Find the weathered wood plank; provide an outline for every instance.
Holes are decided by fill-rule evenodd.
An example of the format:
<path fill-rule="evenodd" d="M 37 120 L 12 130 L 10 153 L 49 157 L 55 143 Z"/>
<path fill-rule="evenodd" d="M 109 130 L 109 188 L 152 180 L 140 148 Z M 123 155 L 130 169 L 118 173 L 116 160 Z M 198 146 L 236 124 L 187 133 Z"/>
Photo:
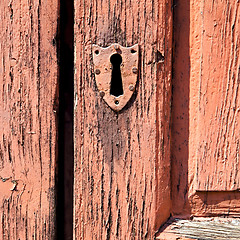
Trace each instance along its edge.
<path fill-rule="evenodd" d="M 192 209 L 192 214 L 194 214 L 194 216 L 236 216 L 240 217 L 240 192 L 236 191 L 223 191 L 213 192 L 209 191 L 211 192 L 197 192 L 195 195 L 191 196 L 190 201 Z"/>
<path fill-rule="evenodd" d="M 0 103 L 0 192 L 0 239 L 27 239 L 53 239 L 55 235 L 55 182 L 57 123 L 56 118 L 58 91 L 57 93 L 58 73 L 56 42 L 58 11 L 58 1 L 31 1 L 24 1 L 18 0 L 12 1 L 2 0 L 0 6 L 0 94 L 1 98 Z"/>
<path fill-rule="evenodd" d="M 226 214 L 237 215 L 240 204 L 238 189 L 240 177 L 239 172 L 239 120 L 239 68 L 240 64 L 239 55 L 239 45 L 240 13 L 238 1 L 184 1 L 175 0 L 174 5 L 174 42 L 173 83 L 172 140 L 172 181 L 173 213 L 177 215 L 185 215 L 195 214 L 199 216 Z"/>
<path fill-rule="evenodd" d="M 188 169 L 189 147 L 189 96 L 190 90 L 189 86 L 191 65 L 190 64 L 190 51 L 189 46 L 190 24 L 190 0 L 174 0 L 173 7 L 174 14 L 173 27 L 173 44 L 174 48 L 173 61 L 172 94 L 172 108 L 171 115 L 172 119 L 171 130 L 171 171 L 172 193 L 172 209 L 173 213 L 178 215 L 189 214 L 190 211 L 188 201 L 188 190 L 189 186 L 188 181 Z"/>
<path fill-rule="evenodd" d="M 74 115 L 75 173 L 74 191 L 75 195 L 74 210 L 74 239 L 141 239 L 145 238 L 152 239 L 156 230 L 168 217 L 170 213 L 170 133 L 169 129 L 171 90 L 172 20 L 171 1 L 146 0 L 136 1 L 127 0 L 123 1 L 112 0 L 108 1 L 76 0 L 75 5 L 75 111 Z M 92 55 L 92 44 L 97 44 L 103 47 L 108 47 L 113 41 L 125 46 L 129 46 L 139 43 L 140 49 L 139 82 L 134 96 L 123 110 L 119 114 L 112 111 L 99 96 L 95 82 Z"/>
<path fill-rule="evenodd" d="M 240 136 L 239 125 L 240 119 L 239 110 L 240 102 L 239 93 L 240 71 L 239 45 L 240 43 L 240 14 L 239 1 L 206 1 L 196 2 L 192 1 L 191 10 L 191 15 L 193 18 L 191 22 L 190 51 L 191 78 L 190 79 L 190 118 L 189 127 L 190 131 L 189 142 L 189 157 L 190 181 L 194 183 L 193 189 L 202 191 L 215 190 L 236 190 L 240 188 L 240 174 L 238 170 L 240 166 L 239 159 L 239 142 Z"/>
<path fill-rule="evenodd" d="M 206 239 L 232 240 L 239 239 L 240 233 L 240 220 L 231 218 L 195 218 L 192 220 L 186 220 L 176 219 L 172 220 L 171 224 L 156 238 L 159 239 L 183 239 L 195 239 L 208 240 Z"/>

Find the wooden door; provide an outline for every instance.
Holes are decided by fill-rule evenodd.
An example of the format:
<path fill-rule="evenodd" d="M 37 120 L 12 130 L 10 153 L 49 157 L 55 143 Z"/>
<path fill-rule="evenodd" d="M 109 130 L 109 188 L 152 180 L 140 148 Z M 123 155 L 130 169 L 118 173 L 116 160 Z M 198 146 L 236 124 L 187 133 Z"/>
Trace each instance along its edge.
<path fill-rule="evenodd" d="M 74 186 L 74 239 L 153 239 L 155 233 L 161 225 L 170 216 L 170 119 L 171 85 L 172 33 L 172 10 L 171 1 L 167 0 L 99 1 L 88 1 L 76 0 L 75 5 L 75 43 L 75 78 L 74 143 L 75 147 Z M 122 111 L 115 113 L 101 98 L 96 86 L 93 62 L 93 43 L 103 47 L 107 47 L 113 43 L 118 43 L 124 46 L 140 45 L 140 51 L 137 87 L 132 98 Z"/>
<path fill-rule="evenodd" d="M 240 117 L 239 113 L 240 101 L 239 95 L 240 69 L 239 47 L 240 39 L 240 14 L 239 1 L 176 1 L 174 6 L 175 10 L 174 31 L 175 55 L 173 69 L 174 73 L 173 84 L 172 140 L 173 144 L 172 153 L 172 180 L 173 214 L 178 215 L 211 216 L 220 215 L 240 215 L 240 196 L 239 191 L 240 183 L 239 166 L 239 149 L 240 129 L 239 125 Z"/>
<path fill-rule="evenodd" d="M 240 211 L 239 139 L 240 135 L 239 126 L 239 83 L 240 79 L 239 40 L 240 19 L 239 1 L 219 0 L 205 1 L 171 0 L 111 0 L 107 1 L 77 0 L 74 3 L 74 46 L 75 50 L 74 93 L 74 239 L 154 239 L 157 231 L 170 215 L 187 217 L 193 216 L 239 215 Z M 54 239 L 56 235 L 56 185 L 58 86 L 59 76 L 57 46 L 57 32 L 59 12 L 59 1 L 10 1 L 2 0 L 0 8 L 1 29 L 0 36 L 0 122 L 0 186 L 1 222 L 0 229 L 1 239 Z M 125 47 L 139 44 L 139 59 L 137 84 L 132 97 L 125 107 L 119 112 L 112 110 L 101 97 L 97 88 L 93 60 L 93 44 L 108 48 L 113 42 Z"/>
<path fill-rule="evenodd" d="M 2 0 L 0 6 L 0 97 L 0 172 L 0 239 L 22 239 L 55 239 L 55 184 L 56 162 L 57 117 L 58 101 L 58 71 L 56 42 L 58 9 L 58 1 L 49 0 L 45 1 L 22 1 L 18 0 L 12 1 Z"/>

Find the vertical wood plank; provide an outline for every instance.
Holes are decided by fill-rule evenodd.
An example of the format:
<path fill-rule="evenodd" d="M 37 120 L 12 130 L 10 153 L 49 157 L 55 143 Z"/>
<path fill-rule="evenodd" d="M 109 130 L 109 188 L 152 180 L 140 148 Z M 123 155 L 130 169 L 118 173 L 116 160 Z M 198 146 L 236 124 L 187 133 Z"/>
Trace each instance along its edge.
<path fill-rule="evenodd" d="M 170 131 L 171 69 L 172 43 L 172 22 L 171 1 L 167 0 L 160 1 L 156 0 L 128 0 L 124 1 L 112 0 L 107 1 L 87 0 L 76 0 L 75 5 L 75 89 L 74 132 L 75 158 L 74 175 L 74 239 L 153 239 L 155 233 L 163 222 L 170 216 Z M 139 79 L 136 91 L 133 97 L 124 109 L 119 114 L 112 111 L 99 96 L 95 82 L 92 55 L 92 44 L 98 44 L 104 48 L 115 42 L 125 46 L 130 46 L 138 43 L 140 47 Z"/>
<path fill-rule="evenodd" d="M 58 73 L 56 41 L 58 12 L 58 1 L 47 0 L 43 1 L 2 0 L 0 6 L 0 94 L 1 98 L 0 103 L 0 210 L 0 239 L 27 239 L 54 239 L 55 233 L 55 179 L 56 157 L 57 120 L 58 98 Z"/>
<path fill-rule="evenodd" d="M 238 216 L 240 204 L 239 181 L 238 141 L 239 137 L 238 115 L 239 101 L 238 93 L 239 75 L 239 3 L 235 1 L 185 1 L 175 0 L 174 5 L 174 45 L 173 76 L 172 146 L 172 178 L 173 214 L 183 216 L 206 216 L 229 215 Z"/>
<path fill-rule="evenodd" d="M 191 56 L 190 101 L 190 138 L 189 151 L 190 180 L 193 190 L 209 191 L 234 190 L 239 189 L 240 185 L 240 176 L 238 170 L 240 166 L 239 159 L 239 147 L 240 129 L 239 125 L 240 117 L 239 112 L 240 100 L 239 96 L 240 68 L 239 48 L 240 40 L 240 14 L 239 1 L 202 1 L 198 3 L 192 1 L 191 12 L 192 19 L 191 22 L 190 52 Z"/>

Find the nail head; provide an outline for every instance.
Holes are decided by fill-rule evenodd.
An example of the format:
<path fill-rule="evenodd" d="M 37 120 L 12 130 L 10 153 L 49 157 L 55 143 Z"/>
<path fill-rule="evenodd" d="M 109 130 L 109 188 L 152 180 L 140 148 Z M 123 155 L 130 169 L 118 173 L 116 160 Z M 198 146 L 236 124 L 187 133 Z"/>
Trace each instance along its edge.
<path fill-rule="evenodd" d="M 99 69 L 96 69 L 95 72 L 98 76 L 101 72 Z"/>
<path fill-rule="evenodd" d="M 139 70 L 135 67 L 134 68 L 133 66 L 132 71 L 135 75 L 138 71 Z"/>
<path fill-rule="evenodd" d="M 118 44 L 115 44 L 114 47 L 115 50 L 118 50 L 120 48 Z"/>
<path fill-rule="evenodd" d="M 104 91 L 100 91 L 100 96 L 103 97 L 105 96 L 105 92 Z"/>
<path fill-rule="evenodd" d="M 129 90 L 132 91 L 134 90 L 134 86 L 133 85 L 129 85 Z"/>

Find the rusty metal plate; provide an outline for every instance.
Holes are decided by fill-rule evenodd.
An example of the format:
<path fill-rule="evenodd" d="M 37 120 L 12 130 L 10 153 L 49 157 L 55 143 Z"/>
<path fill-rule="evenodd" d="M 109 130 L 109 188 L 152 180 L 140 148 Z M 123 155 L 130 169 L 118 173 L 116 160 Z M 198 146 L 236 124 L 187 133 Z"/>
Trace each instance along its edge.
<path fill-rule="evenodd" d="M 138 44 L 130 47 L 123 47 L 118 44 L 113 44 L 107 48 L 103 48 L 97 45 L 93 45 L 93 59 L 95 76 L 96 82 L 99 92 L 99 94 L 111 108 L 115 111 L 120 111 L 127 104 L 131 97 L 135 89 L 138 73 L 138 65 L 139 49 Z M 121 74 L 122 90 L 122 94 L 118 95 L 111 94 L 112 81 L 114 81 L 113 67 L 112 59 L 113 55 L 121 58 L 120 71 L 114 74 Z"/>

